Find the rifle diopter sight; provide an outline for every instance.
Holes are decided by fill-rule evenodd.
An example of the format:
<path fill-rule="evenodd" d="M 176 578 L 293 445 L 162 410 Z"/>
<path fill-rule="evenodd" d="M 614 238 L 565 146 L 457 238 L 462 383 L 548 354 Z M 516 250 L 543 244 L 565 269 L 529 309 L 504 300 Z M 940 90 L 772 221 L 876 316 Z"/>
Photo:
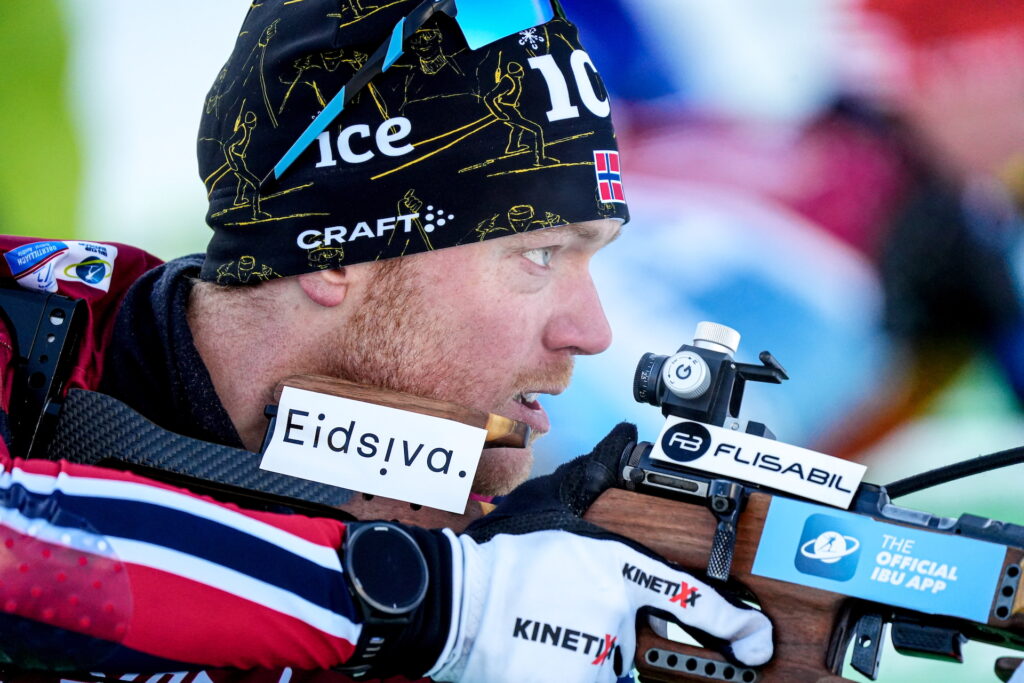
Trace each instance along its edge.
<path fill-rule="evenodd" d="M 758 355 L 762 365 L 739 363 L 734 358 L 741 335 L 731 328 L 711 322 L 697 324 L 693 345 L 684 344 L 672 357 L 647 353 L 641 358 L 634 377 L 633 390 L 636 401 L 661 407 L 666 419 L 679 423 L 664 433 L 658 450 L 652 443 L 641 442 L 624 454 L 621 470 L 625 487 L 631 490 L 654 490 L 662 495 L 702 498 L 719 521 L 708 569 L 709 576 L 723 580 L 728 579 L 735 543 L 736 523 L 744 502 L 743 486 L 735 481 L 698 472 L 687 465 L 707 452 L 712 443 L 709 425 L 770 439 L 775 437 L 764 424 L 749 421 L 742 431 L 738 420 L 746 381 L 780 383 L 789 377 L 781 365 L 767 350 Z"/>
<path fill-rule="evenodd" d="M 711 322 L 702 322 L 697 325 L 693 345 L 684 344 L 672 357 L 646 353 L 640 360 L 634 378 L 633 390 L 636 401 L 661 407 L 664 414 L 715 425 L 738 429 L 738 418 L 746 381 L 778 383 L 789 378 L 784 369 L 768 350 L 759 354 L 760 365 L 739 363 L 734 360 L 741 334 L 731 328 Z M 745 431 L 772 438 L 771 433 L 761 423 L 750 423 Z"/>

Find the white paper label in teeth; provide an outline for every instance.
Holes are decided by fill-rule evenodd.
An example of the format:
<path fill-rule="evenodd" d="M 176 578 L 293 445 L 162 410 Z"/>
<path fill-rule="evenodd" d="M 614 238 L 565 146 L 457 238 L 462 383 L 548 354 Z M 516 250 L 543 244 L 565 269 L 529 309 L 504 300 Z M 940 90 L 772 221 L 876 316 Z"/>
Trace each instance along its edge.
<path fill-rule="evenodd" d="M 445 419 L 285 386 L 281 396 L 274 431 L 261 463 L 263 469 L 362 492 L 458 513 L 464 511 L 486 436 L 486 430 Z"/>

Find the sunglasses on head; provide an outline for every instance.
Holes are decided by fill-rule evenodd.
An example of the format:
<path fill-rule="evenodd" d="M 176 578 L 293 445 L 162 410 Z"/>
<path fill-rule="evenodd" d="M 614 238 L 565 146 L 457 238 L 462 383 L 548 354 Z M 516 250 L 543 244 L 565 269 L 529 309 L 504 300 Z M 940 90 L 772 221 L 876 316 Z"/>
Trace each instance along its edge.
<path fill-rule="evenodd" d="M 506 37 L 550 21 L 557 15 L 564 16 L 556 0 L 424 0 L 407 15 L 397 22 L 390 35 L 373 53 L 365 63 L 326 105 L 261 182 L 261 189 L 273 180 L 279 179 L 299 156 L 338 116 L 349 102 L 374 78 L 389 69 L 404 53 L 404 43 L 436 13 L 440 12 L 455 20 L 471 50 L 475 50 Z"/>

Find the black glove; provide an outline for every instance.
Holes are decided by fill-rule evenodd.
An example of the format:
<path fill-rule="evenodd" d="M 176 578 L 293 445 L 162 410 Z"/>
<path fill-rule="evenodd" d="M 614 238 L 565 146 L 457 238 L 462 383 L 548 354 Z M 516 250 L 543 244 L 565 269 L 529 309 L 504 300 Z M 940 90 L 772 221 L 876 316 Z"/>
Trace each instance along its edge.
<path fill-rule="evenodd" d="M 484 542 L 501 533 L 520 534 L 540 530 L 557 529 L 590 533 L 605 533 L 598 527 L 581 518 L 601 493 L 617 484 L 619 462 L 623 453 L 637 443 L 637 431 L 635 425 L 623 422 L 618 424 L 588 455 L 580 456 L 560 466 L 551 474 L 527 481 L 507 496 L 495 510 L 472 523 L 465 532 L 478 542 Z"/>

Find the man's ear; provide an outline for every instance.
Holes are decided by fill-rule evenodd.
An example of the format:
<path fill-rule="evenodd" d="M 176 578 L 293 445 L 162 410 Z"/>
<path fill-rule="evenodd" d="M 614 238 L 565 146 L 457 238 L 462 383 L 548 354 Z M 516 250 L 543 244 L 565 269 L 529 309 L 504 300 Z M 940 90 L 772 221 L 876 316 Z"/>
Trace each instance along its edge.
<path fill-rule="evenodd" d="M 323 270 L 297 275 L 300 286 L 310 300 L 324 307 L 333 307 L 343 303 L 351 283 L 350 269 L 342 267 L 342 268 Z"/>

